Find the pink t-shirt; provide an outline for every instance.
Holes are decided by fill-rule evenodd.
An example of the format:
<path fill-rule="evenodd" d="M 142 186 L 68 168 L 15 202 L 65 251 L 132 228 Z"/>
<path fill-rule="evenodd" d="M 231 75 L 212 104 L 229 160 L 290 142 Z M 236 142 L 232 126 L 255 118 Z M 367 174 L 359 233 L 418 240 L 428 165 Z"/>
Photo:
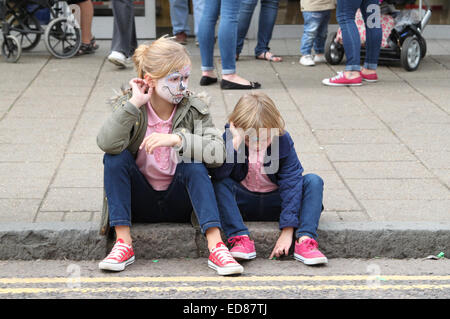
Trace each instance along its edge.
<path fill-rule="evenodd" d="M 264 193 L 273 191 L 278 189 L 278 185 L 274 184 L 268 177 L 264 172 L 264 165 L 263 167 L 264 160 L 265 150 L 256 151 L 249 147 L 249 159 L 248 173 L 244 180 L 241 181 L 241 184 L 250 191 L 255 192 Z"/>
<path fill-rule="evenodd" d="M 146 178 L 149 183 L 155 190 L 160 191 L 167 190 L 172 181 L 177 165 L 177 158 L 175 150 L 171 147 L 158 147 L 153 152 L 153 154 L 147 154 L 145 148 L 139 149 L 137 156 L 136 163 L 140 170 Z M 172 121 L 177 107 L 175 107 L 169 119 L 164 121 L 159 118 L 149 103 L 147 104 L 148 116 L 148 122 L 146 136 L 150 135 L 152 133 L 170 133 L 172 130 Z"/>

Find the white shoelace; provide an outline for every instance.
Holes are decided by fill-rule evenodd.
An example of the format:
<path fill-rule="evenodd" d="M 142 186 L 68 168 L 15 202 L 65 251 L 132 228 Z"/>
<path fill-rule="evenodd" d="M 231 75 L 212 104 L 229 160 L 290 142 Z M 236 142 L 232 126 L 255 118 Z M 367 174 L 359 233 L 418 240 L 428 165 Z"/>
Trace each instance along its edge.
<path fill-rule="evenodd" d="M 332 80 L 337 80 L 343 78 L 344 78 L 344 72 L 342 71 L 336 73 L 338 74 L 334 77 L 330 79 Z"/>
<path fill-rule="evenodd" d="M 120 260 L 122 259 L 124 255 L 126 255 L 128 250 L 131 248 L 129 245 L 121 243 L 116 243 L 110 253 L 106 258 L 107 259 Z"/>
<path fill-rule="evenodd" d="M 225 264 L 230 262 L 232 263 L 236 263 L 235 259 L 232 257 L 229 251 L 225 246 L 223 246 L 216 248 L 212 249 L 212 253 L 217 256 L 217 257 L 222 264 Z"/>

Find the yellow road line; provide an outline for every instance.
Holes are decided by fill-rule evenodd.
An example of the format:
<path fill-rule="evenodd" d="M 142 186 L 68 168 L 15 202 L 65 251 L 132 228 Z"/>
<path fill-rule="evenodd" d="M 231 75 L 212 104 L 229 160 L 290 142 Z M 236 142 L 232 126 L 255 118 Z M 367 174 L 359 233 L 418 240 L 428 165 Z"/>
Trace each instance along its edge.
<path fill-rule="evenodd" d="M 373 280 L 377 278 L 384 281 L 392 280 L 393 281 L 450 281 L 450 276 L 425 276 L 389 275 L 370 276 L 366 275 L 336 275 L 334 276 L 247 276 L 232 277 L 214 276 L 188 276 L 156 277 L 136 276 L 138 277 L 83 277 L 79 278 L 69 277 L 42 277 L 20 278 L 16 277 L 6 278 L 0 278 L 0 284 L 26 284 L 49 283 L 65 283 L 69 280 L 75 280 L 81 283 L 113 283 L 134 282 L 143 283 L 160 282 L 160 283 L 173 282 L 257 282 L 310 281 L 360 281 Z"/>
<path fill-rule="evenodd" d="M 164 287 L 112 287 L 90 288 L 4 288 L 0 289 L 0 294 L 33 294 L 56 293 L 102 293 L 125 292 L 151 292 L 155 293 L 170 292 L 195 292 L 208 290 L 213 291 L 258 291 L 263 290 L 278 291 L 295 290 L 312 291 L 335 290 L 340 290 L 344 291 L 351 290 L 365 291 L 376 290 L 435 290 L 450 289 L 450 284 L 436 285 L 431 285 L 381 285 L 377 286 L 361 285 L 321 285 L 317 286 L 309 285 L 296 285 L 274 286 L 239 286 L 235 287 L 231 286 L 186 286 Z"/>

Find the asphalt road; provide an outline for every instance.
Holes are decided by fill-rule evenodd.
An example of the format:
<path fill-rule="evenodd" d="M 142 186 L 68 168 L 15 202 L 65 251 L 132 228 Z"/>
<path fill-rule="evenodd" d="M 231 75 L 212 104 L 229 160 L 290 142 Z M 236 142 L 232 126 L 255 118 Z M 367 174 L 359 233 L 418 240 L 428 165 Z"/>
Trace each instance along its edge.
<path fill-rule="evenodd" d="M 161 298 L 198 299 L 242 299 L 246 298 L 255 299 L 289 298 L 294 299 L 317 298 L 414 298 L 449 299 L 450 295 L 450 259 L 430 260 L 403 260 L 381 259 L 360 260 L 352 259 L 331 259 L 327 266 L 308 267 L 292 259 L 276 260 L 257 259 L 253 261 L 244 263 L 245 272 L 242 276 L 222 277 L 207 267 L 207 259 L 192 259 L 138 260 L 124 271 L 119 273 L 104 272 L 97 269 L 98 261 L 0 261 L 0 299 L 17 298 L 87 298 L 91 299 L 102 298 Z"/>

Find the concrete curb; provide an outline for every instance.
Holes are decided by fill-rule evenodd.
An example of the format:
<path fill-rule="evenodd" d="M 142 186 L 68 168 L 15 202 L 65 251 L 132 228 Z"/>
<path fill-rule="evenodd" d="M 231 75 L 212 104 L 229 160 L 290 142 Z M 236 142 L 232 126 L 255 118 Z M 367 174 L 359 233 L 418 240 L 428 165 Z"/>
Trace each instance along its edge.
<path fill-rule="evenodd" d="M 450 256 L 450 223 L 410 222 L 337 222 L 321 224 L 318 230 L 320 249 L 329 258 L 369 258 L 380 257 L 400 259 L 409 258 L 421 258 L 444 251 L 446 256 Z M 56 222 L 54 223 L 8 223 L 0 225 L 0 260 L 68 259 L 73 260 L 98 260 L 104 258 L 112 245 L 112 241 L 98 234 L 98 224 L 82 222 Z M 186 224 L 153 224 L 151 225 L 135 225 L 132 229 L 136 258 L 143 259 L 172 258 L 184 257 L 188 258 L 207 257 L 208 253 L 204 237 L 196 228 Z M 277 223 L 269 222 L 253 222 L 248 224 L 260 258 L 268 258 L 278 237 Z"/>

